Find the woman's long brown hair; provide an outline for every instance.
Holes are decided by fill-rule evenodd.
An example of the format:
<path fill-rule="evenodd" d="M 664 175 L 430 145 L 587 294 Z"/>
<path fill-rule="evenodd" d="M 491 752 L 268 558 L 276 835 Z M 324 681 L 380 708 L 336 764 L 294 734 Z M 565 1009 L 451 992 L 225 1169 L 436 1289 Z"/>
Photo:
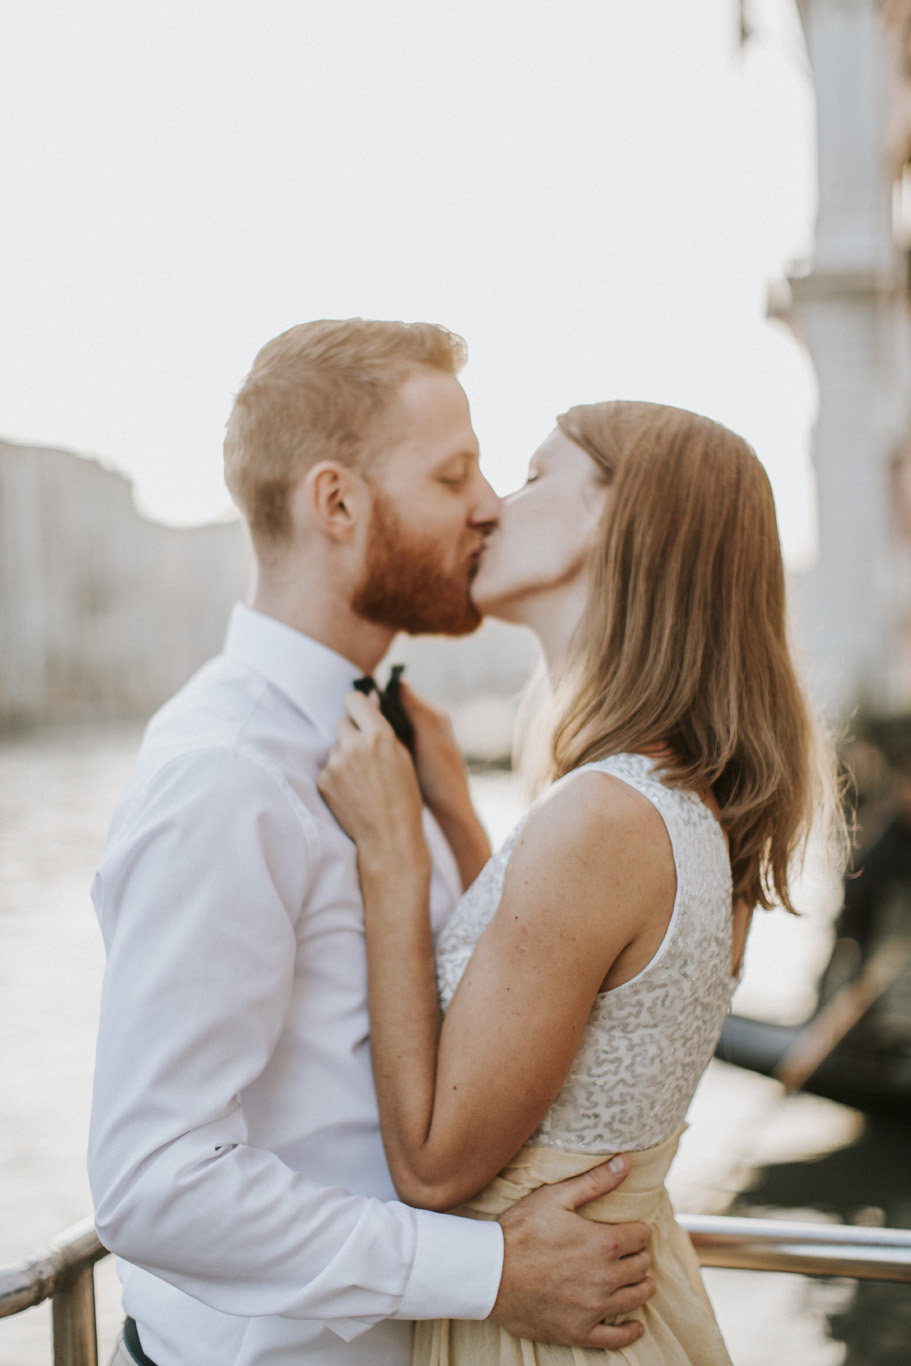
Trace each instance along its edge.
<path fill-rule="evenodd" d="M 785 583 L 773 497 L 767 475 L 749 444 L 723 426 L 691 412 L 652 403 L 621 401 L 575 406 L 557 420 L 562 431 L 590 455 L 612 487 L 586 609 L 556 687 L 550 778 L 555 779 L 584 763 L 618 752 L 667 747 L 658 769 L 665 782 L 716 795 L 729 841 L 734 893 L 754 905 L 791 904 L 789 873 L 803 848 L 826 782 L 818 735 L 794 670 L 787 642 Z"/>

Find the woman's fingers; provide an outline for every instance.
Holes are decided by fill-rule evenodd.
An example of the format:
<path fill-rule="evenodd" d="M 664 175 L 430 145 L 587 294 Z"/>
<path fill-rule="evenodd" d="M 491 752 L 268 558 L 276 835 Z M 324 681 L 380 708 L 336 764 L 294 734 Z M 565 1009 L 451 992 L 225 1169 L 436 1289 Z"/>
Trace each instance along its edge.
<path fill-rule="evenodd" d="M 354 691 L 345 698 L 345 712 L 335 727 L 336 738 L 318 781 L 318 789 L 342 827 L 358 844 L 362 854 L 367 847 L 391 850 L 423 838 L 421 798 L 410 756 L 380 712 L 376 698 Z"/>
<path fill-rule="evenodd" d="M 434 717 L 445 716 L 446 714 L 431 704 L 411 687 L 403 678 L 399 684 L 399 694 L 402 702 L 412 719 L 416 721 L 420 717 Z"/>
<path fill-rule="evenodd" d="M 359 729 L 369 733 L 375 729 L 380 730 L 384 727 L 391 729 L 381 714 L 378 695 L 374 692 L 367 696 L 357 690 L 353 690 L 345 696 L 344 703 L 346 715 Z"/>
<path fill-rule="evenodd" d="M 330 751 L 329 762 L 350 761 L 388 763 L 387 744 L 397 743 L 391 727 L 382 715 L 375 698 L 367 698 L 355 691 L 347 695 L 344 701 L 345 713 L 335 725 L 335 743 Z"/>
<path fill-rule="evenodd" d="M 447 711 L 432 704 L 415 691 L 403 680 L 400 684 L 400 698 L 409 716 L 419 733 L 443 734 L 448 735 L 452 733 L 451 717 Z"/>
<path fill-rule="evenodd" d="M 336 723 L 334 731 L 336 739 L 339 743 L 344 744 L 353 739 L 360 733 L 359 729 L 355 723 L 349 716 L 345 715 Z"/>

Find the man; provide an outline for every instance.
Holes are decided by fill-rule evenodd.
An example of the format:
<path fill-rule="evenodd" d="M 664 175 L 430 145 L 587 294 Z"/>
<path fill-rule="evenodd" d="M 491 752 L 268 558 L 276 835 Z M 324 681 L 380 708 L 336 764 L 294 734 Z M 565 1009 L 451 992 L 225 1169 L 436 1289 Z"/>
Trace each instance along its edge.
<path fill-rule="evenodd" d="M 464 358 L 462 342 L 438 327 L 352 320 L 294 327 L 262 349 L 234 404 L 225 442 L 226 480 L 249 525 L 257 566 L 253 608 L 235 607 L 223 654 L 204 667 L 151 721 L 132 777 L 118 808 L 92 892 L 108 949 L 89 1157 L 99 1233 L 121 1260 L 127 1327 L 114 1359 L 178 1366 L 406 1365 L 413 1318 L 487 1316 L 526 1336 L 615 1347 L 638 1336 L 637 1327 L 606 1328 L 599 1320 L 640 1307 L 651 1291 L 645 1226 L 599 1227 L 573 1211 L 623 1180 L 623 1163 L 534 1194 L 493 1225 L 414 1210 L 396 1202 L 384 1158 L 370 1070 L 362 914 L 354 848 L 319 797 L 316 781 L 354 678 L 373 671 L 397 629 L 462 633 L 478 624 L 468 591 L 486 530 L 497 521 L 497 499 L 481 475 L 466 398 L 455 376 Z M 431 911 L 438 922 L 460 891 L 454 857 L 428 814 L 435 865 Z"/>

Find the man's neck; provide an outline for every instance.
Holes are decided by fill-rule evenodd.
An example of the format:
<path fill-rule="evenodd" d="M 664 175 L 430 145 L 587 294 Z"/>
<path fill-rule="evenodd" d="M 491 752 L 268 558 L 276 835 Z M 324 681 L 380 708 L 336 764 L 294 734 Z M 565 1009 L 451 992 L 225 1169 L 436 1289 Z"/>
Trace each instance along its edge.
<path fill-rule="evenodd" d="M 250 605 L 257 611 L 271 617 L 317 641 L 358 666 L 366 673 L 373 673 L 391 643 L 394 631 L 367 621 L 353 613 L 345 601 L 324 592 L 302 593 L 299 583 L 294 585 L 259 574 L 255 583 Z"/>

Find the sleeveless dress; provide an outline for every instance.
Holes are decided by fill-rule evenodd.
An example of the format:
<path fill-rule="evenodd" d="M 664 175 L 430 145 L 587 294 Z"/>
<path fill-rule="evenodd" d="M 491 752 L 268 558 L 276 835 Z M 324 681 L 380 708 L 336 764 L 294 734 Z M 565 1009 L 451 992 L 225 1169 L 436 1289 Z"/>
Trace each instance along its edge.
<path fill-rule="evenodd" d="M 526 1145 L 497 1177 L 455 1213 L 475 1218 L 495 1219 L 530 1190 L 591 1169 L 619 1150 L 630 1154 L 631 1172 L 619 1189 L 583 1208 L 587 1217 L 611 1223 L 642 1219 L 652 1225 L 652 1275 L 658 1287 L 650 1300 L 634 1314 L 646 1331 L 633 1345 L 610 1352 L 519 1340 L 490 1321 L 436 1320 L 416 1324 L 413 1366 L 583 1366 L 608 1360 L 634 1366 L 730 1366 L 689 1239 L 676 1223 L 664 1185 L 695 1088 L 714 1051 L 736 982 L 732 974 L 731 874 L 726 843 L 719 823 L 695 793 L 666 786 L 652 773 L 654 760 L 640 754 L 620 754 L 582 766 L 614 775 L 645 796 L 662 815 L 671 843 L 678 882 L 673 910 L 664 939 L 648 965 L 630 981 L 597 996 L 574 1061 L 562 1089 Z M 446 1009 L 477 941 L 498 907 L 509 861 L 525 822 L 523 818 L 460 901 L 437 942 L 437 970 L 441 1004 Z"/>

